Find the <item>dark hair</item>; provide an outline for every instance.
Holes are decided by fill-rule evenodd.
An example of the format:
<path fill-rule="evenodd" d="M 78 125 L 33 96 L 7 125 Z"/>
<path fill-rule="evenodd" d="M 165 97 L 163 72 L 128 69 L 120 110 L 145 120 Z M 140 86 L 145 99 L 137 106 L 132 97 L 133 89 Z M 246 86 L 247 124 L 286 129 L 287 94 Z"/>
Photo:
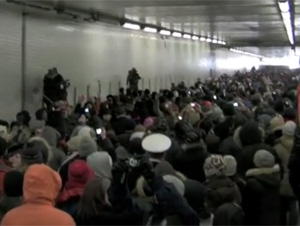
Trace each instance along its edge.
<path fill-rule="evenodd" d="M 104 191 L 103 181 L 99 179 L 95 179 L 87 183 L 84 189 L 83 195 L 81 197 L 78 205 L 77 212 L 77 217 L 81 219 L 87 219 L 98 215 L 103 212 L 103 211 L 107 205 L 108 206 L 107 202 L 105 201 L 106 197 L 106 191 Z"/>
<path fill-rule="evenodd" d="M 35 116 L 37 120 L 43 120 L 43 116 L 46 111 L 46 109 L 42 108 L 40 109 L 35 112 Z"/>
<path fill-rule="evenodd" d="M 117 106 L 115 109 L 116 116 L 117 114 L 118 116 L 126 113 L 125 107 L 123 106 Z"/>

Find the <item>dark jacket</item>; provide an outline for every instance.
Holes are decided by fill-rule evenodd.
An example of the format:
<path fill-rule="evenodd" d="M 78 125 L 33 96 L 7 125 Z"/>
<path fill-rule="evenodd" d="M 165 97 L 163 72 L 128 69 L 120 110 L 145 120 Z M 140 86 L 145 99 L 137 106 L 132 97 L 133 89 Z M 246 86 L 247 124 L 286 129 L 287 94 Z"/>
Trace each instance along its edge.
<path fill-rule="evenodd" d="M 207 190 L 207 195 L 206 197 L 207 201 L 207 205 L 210 211 L 213 213 L 217 210 L 218 207 L 225 203 L 230 203 L 235 202 L 239 204 L 241 204 L 241 195 L 239 190 L 236 184 L 229 178 L 225 176 L 221 175 L 219 176 L 214 176 L 208 179 L 205 183 L 205 185 L 208 191 Z"/>
<path fill-rule="evenodd" d="M 280 168 L 277 164 L 272 168 L 256 168 L 248 170 L 246 174 L 247 178 L 246 185 L 243 198 L 243 208 L 245 212 L 245 224 L 250 225 L 280 225 L 280 219 L 279 221 L 280 211 L 280 196 L 279 192 L 280 186 L 280 173 L 279 175 Z"/>
<path fill-rule="evenodd" d="M 238 171 L 243 178 L 245 174 L 249 169 L 255 168 L 253 161 L 254 156 L 257 151 L 260 150 L 266 150 L 270 152 L 275 158 L 275 163 L 281 165 L 280 160 L 274 148 L 266 144 L 262 143 L 259 144 L 249 145 L 243 148 L 242 153 L 242 158 L 239 165 L 238 166 Z"/>
<path fill-rule="evenodd" d="M 292 151 L 290 155 L 289 164 L 288 162 L 289 174 L 289 181 L 293 191 L 299 202 L 300 198 L 300 179 L 299 175 L 300 169 L 300 131 L 299 127 L 297 127 L 294 138 L 294 143 Z"/>
<path fill-rule="evenodd" d="M 226 204 L 221 205 L 216 211 L 214 215 L 213 224 L 213 226 L 230 225 L 243 225 L 244 223 L 244 213 L 241 207 L 238 205 L 234 203 L 224 203 Z"/>
<path fill-rule="evenodd" d="M 104 210 L 100 215 L 87 219 L 81 219 L 77 216 L 73 217 L 78 225 L 141 225 L 146 223 L 153 209 L 155 209 L 156 216 L 165 216 L 169 213 L 175 213 L 185 225 L 199 225 L 200 222 L 197 215 L 182 197 L 178 193 L 173 185 L 165 183 L 161 177 L 157 177 L 150 186 L 152 191 L 156 198 L 157 204 L 151 209 L 145 207 L 148 205 L 143 205 L 143 203 L 138 202 L 132 198 L 126 186 L 120 184 L 113 181 L 110 189 L 109 190 L 109 197 L 111 206 Z"/>
<path fill-rule="evenodd" d="M 219 149 L 221 154 L 224 155 L 229 155 L 233 156 L 236 160 L 238 164 L 241 160 L 242 156 L 242 151 L 240 147 L 235 143 L 233 136 L 229 136 L 220 143 L 220 145 Z"/>
<path fill-rule="evenodd" d="M 209 154 L 206 150 L 205 146 L 200 143 L 197 143 L 193 144 L 185 144 L 181 145 L 182 149 L 179 154 L 177 154 L 176 160 L 174 166 L 175 169 L 183 174 L 190 179 L 198 181 L 202 183 L 205 181 L 205 176 L 204 172 L 203 167 L 205 160 Z"/>
<path fill-rule="evenodd" d="M 116 134 L 116 135 L 120 135 L 125 133 L 129 131 L 133 131 L 136 125 L 136 124 L 132 119 L 127 117 L 128 116 L 122 116 L 118 118 L 112 123 L 112 128 L 113 128 Z"/>

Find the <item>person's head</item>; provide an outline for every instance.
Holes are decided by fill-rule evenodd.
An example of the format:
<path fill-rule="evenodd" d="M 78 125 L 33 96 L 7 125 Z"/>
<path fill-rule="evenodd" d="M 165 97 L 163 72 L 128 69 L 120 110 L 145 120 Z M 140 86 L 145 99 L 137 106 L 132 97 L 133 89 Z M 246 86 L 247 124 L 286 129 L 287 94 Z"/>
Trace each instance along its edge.
<path fill-rule="evenodd" d="M 114 99 L 113 95 L 108 95 L 107 97 L 107 101 L 109 104 L 113 104 L 113 99 Z"/>
<path fill-rule="evenodd" d="M 8 148 L 8 160 L 10 163 L 13 169 L 16 169 L 20 167 L 21 165 L 21 154 L 23 147 L 23 145 L 14 145 Z"/>
<path fill-rule="evenodd" d="M 123 95 L 125 94 L 125 90 L 122 86 L 119 90 L 119 93 Z"/>
<path fill-rule="evenodd" d="M 236 160 L 233 156 L 229 155 L 225 155 L 224 158 L 224 160 L 226 164 L 226 168 L 225 172 L 226 176 L 229 176 L 230 177 L 235 175 L 236 173 L 237 168 L 237 164 Z"/>
<path fill-rule="evenodd" d="M 170 148 L 172 143 L 170 138 L 165 135 L 156 133 L 158 134 L 151 134 L 145 137 L 142 142 L 142 147 L 149 155 L 150 156 L 155 159 L 163 159 L 165 152 Z"/>
<path fill-rule="evenodd" d="M 23 196 L 23 173 L 13 170 L 6 173 L 4 179 L 3 185 L 4 193 L 1 198 L 0 201 L 0 207 L 2 216 L 6 214 L 9 211 L 21 205 L 23 201 L 22 194 Z"/>
<path fill-rule="evenodd" d="M 40 121 L 47 121 L 48 119 L 48 117 L 47 110 L 43 108 L 42 108 L 38 110 L 37 110 L 35 114 L 36 119 Z"/>
<path fill-rule="evenodd" d="M 27 167 L 34 164 L 42 164 L 43 162 L 43 156 L 41 151 L 35 147 L 26 147 L 22 150 L 21 155 L 21 165 L 22 169 L 26 171 Z"/>
<path fill-rule="evenodd" d="M 65 186 L 66 189 L 77 188 L 75 187 L 83 188 L 87 182 L 95 178 L 94 172 L 93 171 L 89 166 L 86 161 L 80 159 L 76 159 L 75 161 L 70 164 L 68 171 L 68 180 Z"/>
<path fill-rule="evenodd" d="M 23 183 L 24 177 L 23 173 L 20 172 L 16 170 L 13 170 L 6 173 L 4 178 L 3 187 L 4 191 L 4 195 L 8 197 L 21 197 L 23 194 Z"/>
<path fill-rule="evenodd" d="M 81 114 L 78 119 L 79 120 L 77 120 L 79 125 L 85 125 L 87 122 L 88 121 L 86 115 L 85 114 Z"/>
<path fill-rule="evenodd" d="M 80 201 L 78 205 L 77 212 L 77 216 L 82 219 L 82 218 L 87 219 L 92 217 L 97 216 L 102 213 L 104 209 L 110 206 L 108 200 L 106 191 L 103 185 L 103 181 L 100 179 L 96 179 L 87 183 L 84 189 L 83 195 L 81 196 Z"/>
<path fill-rule="evenodd" d="M 266 168 L 273 167 L 275 164 L 275 158 L 269 151 L 265 150 L 258 150 L 255 154 L 253 160 L 255 167 L 260 168 Z"/>
<path fill-rule="evenodd" d="M 226 163 L 222 155 L 211 155 L 210 156 L 206 158 L 205 162 L 203 167 L 205 175 L 207 179 L 212 177 L 215 176 L 224 176 L 226 171 Z"/>
<path fill-rule="evenodd" d="M 126 114 L 126 111 L 124 106 L 118 106 L 115 108 L 115 112 L 117 116 L 121 116 Z"/>
<path fill-rule="evenodd" d="M 28 203 L 42 203 L 54 205 L 57 197 L 60 191 L 62 184 L 62 182 L 59 174 L 46 165 L 42 164 L 35 164 L 30 166 L 26 171 L 24 177 L 23 189 L 23 193 L 24 201 Z"/>
<path fill-rule="evenodd" d="M 242 146 L 244 146 L 258 144 L 262 143 L 264 134 L 263 131 L 258 125 L 259 124 L 254 121 L 250 121 L 245 124 L 245 126 L 244 124 L 240 130 L 239 136 Z"/>
<path fill-rule="evenodd" d="M 110 121 L 112 117 L 111 110 L 107 108 L 106 108 L 101 112 L 102 115 L 102 119 L 107 122 L 111 122 Z"/>
<path fill-rule="evenodd" d="M 293 137 L 296 129 L 296 125 L 295 122 L 291 121 L 287 121 L 289 122 L 286 122 L 282 128 L 282 135 L 289 137 Z"/>
<path fill-rule="evenodd" d="M 79 142 L 78 153 L 80 157 L 85 158 L 86 158 L 91 154 L 95 152 L 97 152 L 98 149 L 97 144 L 95 140 L 89 136 L 85 136 L 81 137 Z"/>
<path fill-rule="evenodd" d="M 36 149 L 40 151 L 42 155 L 42 160 L 44 164 L 47 164 L 50 160 L 52 157 L 52 153 L 51 148 L 46 140 L 40 137 L 33 137 L 25 144 L 26 148 L 31 148 Z"/>
<path fill-rule="evenodd" d="M 283 117 L 285 121 L 296 121 L 297 113 L 297 112 L 294 108 L 288 107 L 290 108 L 286 108 L 283 113 Z"/>

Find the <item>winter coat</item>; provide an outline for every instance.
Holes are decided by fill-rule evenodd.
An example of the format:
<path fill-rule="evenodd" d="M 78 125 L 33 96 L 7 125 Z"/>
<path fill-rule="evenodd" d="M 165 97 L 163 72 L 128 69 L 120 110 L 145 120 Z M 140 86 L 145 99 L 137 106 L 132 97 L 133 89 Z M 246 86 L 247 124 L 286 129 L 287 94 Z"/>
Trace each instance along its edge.
<path fill-rule="evenodd" d="M 205 176 L 204 172 L 203 167 L 205 160 L 209 154 L 206 150 L 206 147 L 200 143 L 196 143 L 194 144 L 184 144 L 180 147 L 182 147 L 182 151 L 176 156 L 176 160 L 173 166 L 178 171 L 182 173 L 187 177 L 190 179 L 198 181 L 203 183 L 205 180 Z"/>
<path fill-rule="evenodd" d="M 52 156 L 48 163 L 48 164 L 53 170 L 57 171 L 62 164 L 66 159 L 67 158 L 65 153 L 61 150 L 57 148 L 53 147 L 51 148 L 52 154 Z"/>
<path fill-rule="evenodd" d="M 216 210 L 216 211 L 214 215 L 213 224 L 213 226 L 230 225 L 243 225 L 244 223 L 244 213 L 241 207 L 235 203 L 226 203 L 222 205 Z"/>
<path fill-rule="evenodd" d="M 127 188 L 123 185 L 113 180 L 110 190 L 109 188 L 109 198 L 111 205 L 110 207 L 106 207 L 98 216 L 91 217 L 88 219 L 83 219 L 78 216 L 73 217 L 78 225 L 144 225 L 148 220 L 153 210 L 154 210 L 155 215 L 164 216 L 168 213 L 176 214 L 185 225 L 199 225 L 199 219 L 197 215 L 187 203 L 179 194 L 176 190 L 173 185 L 165 183 L 161 177 L 157 177 L 149 186 L 156 199 L 156 204 L 149 205 L 132 198 Z"/>
<path fill-rule="evenodd" d="M 129 131 L 133 131 L 136 125 L 136 123 L 130 118 L 126 116 L 121 116 L 115 120 L 112 124 L 112 127 L 116 134 L 116 135 L 120 135 L 125 133 Z"/>
<path fill-rule="evenodd" d="M 294 143 L 292 151 L 290 157 L 288 165 L 289 171 L 289 181 L 294 193 L 298 200 L 299 202 L 300 198 L 300 179 L 299 175 L 300 169 L 300 130 L 298 126 L 296 129 L 296 131 L 294 137 Z"/>
<path fill-rule="evenodd" d="M 229 136 L 220 143 L 220 147 L 219 148 L 220 154 L 225 155 L 229 155 L 233 156 L 236 160 L 238 165 L 237 168 L 239 168 L 239 163 L 241 162 L 242 156 L 242 150 L 235 142 L 233 136 Z"/>
<path fill-rule="evenodd" d="M 268 145 L 261 143 L 259 144 L 249 145 L 243 148 L 242 151 L 242 160 L 240 164 L 239 165 L 238 171 L 243 178 L 245 174 L 249 169 L 255 168 L 253 161 L 255 153 L 259 150 L 266 150 L 268 151 L 274 156 L 276 164 L 277 164 L 281 165 L 280 160 L 274 148 Z"/>
<path fill-rule="evenodd" d="M 274 146 L 274 148 L 276 151 L 281 161 L 282 166 L 284 170 L 284 174 L 283 178 L 281 182 L 280 193 L 281 195 L 293 197 L 294 195 L 289 180 L 289 174 L 288 163 L 293 146 L 294 141 L 293 137 L 286 136 L 282 136 L 279 140 L 279 143 Z"/>
<path fill-rule="evenodd" d="M 217 210 L 218 207 L 225 203 L 230 203 L 235 202 L 239 204 L 241 204 L 241 200 L 242 201 L 240 192 L 236 184 L 229 178 L 223 175 L 219 175 L 221 176 L 215 176 L 208 178 L 204 185 L 206 186 L 207 190 L 207 195 L 206 197 L 207 201 L 207 205 L 210 211 L 213 213 Z"/>
<path fill-rule="evenodd" d="M 8 212 L 4 217 L 0 225 L 45 225 L 71 225 L 75 225 L 75 224 L 71 216 L 66 213 L 55 208 L 54 207 L 55 200 L 60 190 L 61 186 L 61 180 L 58 174 L 46 165 L 32 165 L 26 171 L 24 179 L 23 190 L 24 204 Z"/>
<path fill-rule="evenodd" d="M 243 199 L 243 208 L 245 212 L 245 225 L 280 225 L 280 197 L 279 193 L 280 185 L 280 177 L 279 173 L 280 169 L 279 165 L 275 165 L 274 167 L 270 168 L 254 168 L 247 171 L 246 175 L 247 179 Z"/>

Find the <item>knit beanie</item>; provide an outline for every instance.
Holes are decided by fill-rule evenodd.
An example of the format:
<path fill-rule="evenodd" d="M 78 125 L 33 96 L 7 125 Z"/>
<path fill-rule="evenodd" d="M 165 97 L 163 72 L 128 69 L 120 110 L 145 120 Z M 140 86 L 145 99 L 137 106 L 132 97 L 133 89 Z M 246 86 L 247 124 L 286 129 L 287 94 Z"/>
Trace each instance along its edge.
<path fill-rule="evenodd" d="M 220 155 L 210 155 L 210 156 L 206 158 L 203 168 L 204 168 L 204 172 L 207 178 L 217 175 L 225 175 L 226 165 L 224 158 Z"/>
<path fill-rule="evenodd" d="M 70 151 L 78 151 L 80 143 L 82 137 L 78 136 L 76 136 L 72 137 L 67 143 L 67 146 Z"/>
<path fill-rule="evenodd" d="M 83 160 L 78 159 L 76 160 L 70 164 L 68 172 L 68 180 L 71 182 L 79 184 L 86 184 L 87 181 L 93 178 L 94 178 L 94 173 L 92 169 L 88 166 L 87 162 Z"/>
<path fill-rule="evenodd" d="M 226 164 L 226 170 L 225 172 L 226 176 L 234 176 L 236 174 L 237 164 L 236 160 L 233 156 L 229 155 L 225 155 L 224 158 L 224 160 Z"/>
<path fill-rule="evenodd" d="M 4 194 L 9 197 L 19 197 L 23 195 L 23 180 L 24 176 L 23 173 L 13 170 L 8 172 L 5 175 L 3 185 L 4 190 Z"/>
<path fill-rule="evenodd" d="M 36 164 L 42 164 L 43 162 L 43 157 L 42 153 L 38 148 L 34 147 L 26 147 L 26 148 L 22 150 L 21 155 L 22 159 L 22 163 L 29 165 Z"/>
<path fill-rule="evenodd" d="M 83 136 L 80 140 L 79 145 L 78 152 L 81 157 L 87 157 L 91 154 L 95 152 L 97 152 L 97 144 L 95 140 L 89 136 Z"/>
<path fill-rule="evenodd" d="M 142 125 L 137 125 L 134 130 L 134 132 L 146 132 L 146 128 Z"/>
<path fill-rule="evenodd" d="M 33 137 L 27 142 L 26 147 L 31 148 L 35 148 L 41 152 L 43 159 L 43 163 L 46 164 L 47 164 L 52 157 L 52 153 L 51 148 L 45 139 L 44 139 L 40 137 Z"/>
<path fill-rule="evenodd" d="M 258 168 L 262 168 L 273 167 L 275 163 L 275 159 L 273 155 L 268 151 L 266 150 L 259 150 L 255 153 L 253 161 L 255 166 Z"/>
<path fill-rule="evenodd" d="M 102 151 L 100 152 L 96 152 L 92 154 L 87 157 L 87 163 L 91 168 L 94 172 L 96 177 L 100 178 L 104 178 L 111 179 L 112 177 L 111 171 L 113 163 L 112 160 L 110 156 L 107 152 Z"/>
<path fill-rule="evenodd" d="M 286 136 L 290 136 L 290 137 L 294 136 L 295 131 L 296 127 L 296 125 L 293 121 L 289 121 L 287 122 L 286 122 L 284 126 L 282 128 L 282 134 Z"/>
<path fill-rule="evenodd" d="M 273 117 L 270 122 L 270 131 L 275 132 L 277 130 L 283 129 L 282 128 L 282 127 L 284 124 L 284 120 L 282 116 L 280 115 Z"/>
<path fill-rule="evenodd" d="M 145 135 L 145 132 L 135 132 L 133 133 L 132 133 L 129 140 L 131 141 L 132 140 L 138 138 L 143 139 Z"/>

